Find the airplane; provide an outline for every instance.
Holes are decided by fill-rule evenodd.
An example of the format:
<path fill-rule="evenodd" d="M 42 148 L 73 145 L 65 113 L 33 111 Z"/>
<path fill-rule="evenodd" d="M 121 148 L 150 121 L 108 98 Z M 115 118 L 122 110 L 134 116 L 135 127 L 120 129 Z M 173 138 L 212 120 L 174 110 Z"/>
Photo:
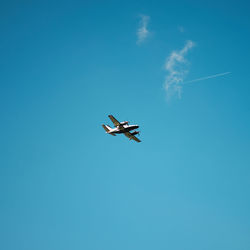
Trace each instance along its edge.
<path fill-rule="evenodd" d="M 128 125 L 129 122 L 128 121 L 120 122 L 114 118 L 115 117 L 111 115 L 107 116 L 109 117 L 113 124 L 114 124 L 115 128 L 111 128 L 110 126 L 102 124 L 102 126 L 106 132 L 107 133 L 113 136 L 116 136 L 116 134 L 123 134 L 131 140 L 135 140 L 137 142 L 142 142 L 134 135 L 139 134 L 139 131 L 135 131 L 131 132 L 129 131 L 139 128 L 139 126 L 137 125 Z"/>

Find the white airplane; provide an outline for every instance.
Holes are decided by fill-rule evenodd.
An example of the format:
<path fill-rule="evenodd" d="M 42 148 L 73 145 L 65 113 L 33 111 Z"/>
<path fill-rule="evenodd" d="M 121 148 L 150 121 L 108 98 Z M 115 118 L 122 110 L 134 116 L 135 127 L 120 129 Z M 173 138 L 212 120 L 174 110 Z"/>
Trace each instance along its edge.
<path fill-rule="evenodd" d="M 139 134 L 139 131 L 129 132 L 132 130 L 139 128 L 139 126 L 137 125 L 128 125 L 129 122 L 128 121 L 120 122 L 115 119 L 112 115 L 109 115 L 109 117 L 113 123 L 115 127 L 116 128 L 111 128 L 110 126 L 102 124 L 102 127 L 105 129 L 106 133 L 110 134 L 111 135 L 116 136 L 116 134 L 123 134 L 131 140 L 132 139 L 136 141 L 137 142 L 142 142 L 134 135 Z"/>

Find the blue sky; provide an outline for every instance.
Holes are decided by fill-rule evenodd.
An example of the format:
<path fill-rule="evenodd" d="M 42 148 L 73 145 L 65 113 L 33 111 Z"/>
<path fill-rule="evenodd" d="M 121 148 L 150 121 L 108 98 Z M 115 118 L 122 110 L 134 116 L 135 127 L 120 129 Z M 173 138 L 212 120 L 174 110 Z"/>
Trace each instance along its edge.
<path fill-rule="evenodd" d="M 7 250 L 56 250 L 80 249 L 91 250 L 152 250 L 214 249 L 241 250 L 250 250 L 250 134 L 249 65 L 250 23 L 249 18 L 250 4 L 246 1 L 106 1 L 73 1 L 2 2 L 0 10 L 0 105 L 1 118 L 0 149 L 0 248 Z M 120 121 L 126 120 L 140 125 L 142 143 L 131 142 L 123 135 L 113 137 L 106 134 L 100 124 L 111 124 L 108 117 L 111 113 Z M 227 75 L 188 84 L 182 82 L 226 72 L 232 72 Z M 165 88 L 170 80 L 171 90 Z"/>

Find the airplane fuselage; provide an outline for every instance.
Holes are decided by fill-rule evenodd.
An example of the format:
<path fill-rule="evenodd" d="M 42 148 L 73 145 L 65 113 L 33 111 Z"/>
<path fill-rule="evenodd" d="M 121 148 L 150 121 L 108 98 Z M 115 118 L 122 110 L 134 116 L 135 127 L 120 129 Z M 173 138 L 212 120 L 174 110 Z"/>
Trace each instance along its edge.
<path fill-rule="evenodd" d="M 118 126 L 110 131 L 109 133 L 112 134 L 120 134 L 128 132 L 135 129 L 139 128 L 139 126 L 137 125 L 125 125 L 121 128 Z"/>

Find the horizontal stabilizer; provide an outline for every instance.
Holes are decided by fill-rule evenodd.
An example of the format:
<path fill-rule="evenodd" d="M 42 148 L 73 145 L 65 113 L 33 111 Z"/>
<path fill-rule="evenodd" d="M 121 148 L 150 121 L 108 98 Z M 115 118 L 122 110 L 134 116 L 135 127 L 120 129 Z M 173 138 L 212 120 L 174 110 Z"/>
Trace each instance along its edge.
<path fill-rule="evenodd" d="M 114 134 L 110 133 L 111 127 L 110 127 L 107 125 L 102 124 L 102 126 L 106 132 L 107 133 L 113 136 L 117 136 Z"/>
<path fill-rule="evenodd" d="M 107 126 L 103 124 L 102 125 L 102 126 L 107 133 L 109 132 L 109 130 L 108 126 Z"/>

